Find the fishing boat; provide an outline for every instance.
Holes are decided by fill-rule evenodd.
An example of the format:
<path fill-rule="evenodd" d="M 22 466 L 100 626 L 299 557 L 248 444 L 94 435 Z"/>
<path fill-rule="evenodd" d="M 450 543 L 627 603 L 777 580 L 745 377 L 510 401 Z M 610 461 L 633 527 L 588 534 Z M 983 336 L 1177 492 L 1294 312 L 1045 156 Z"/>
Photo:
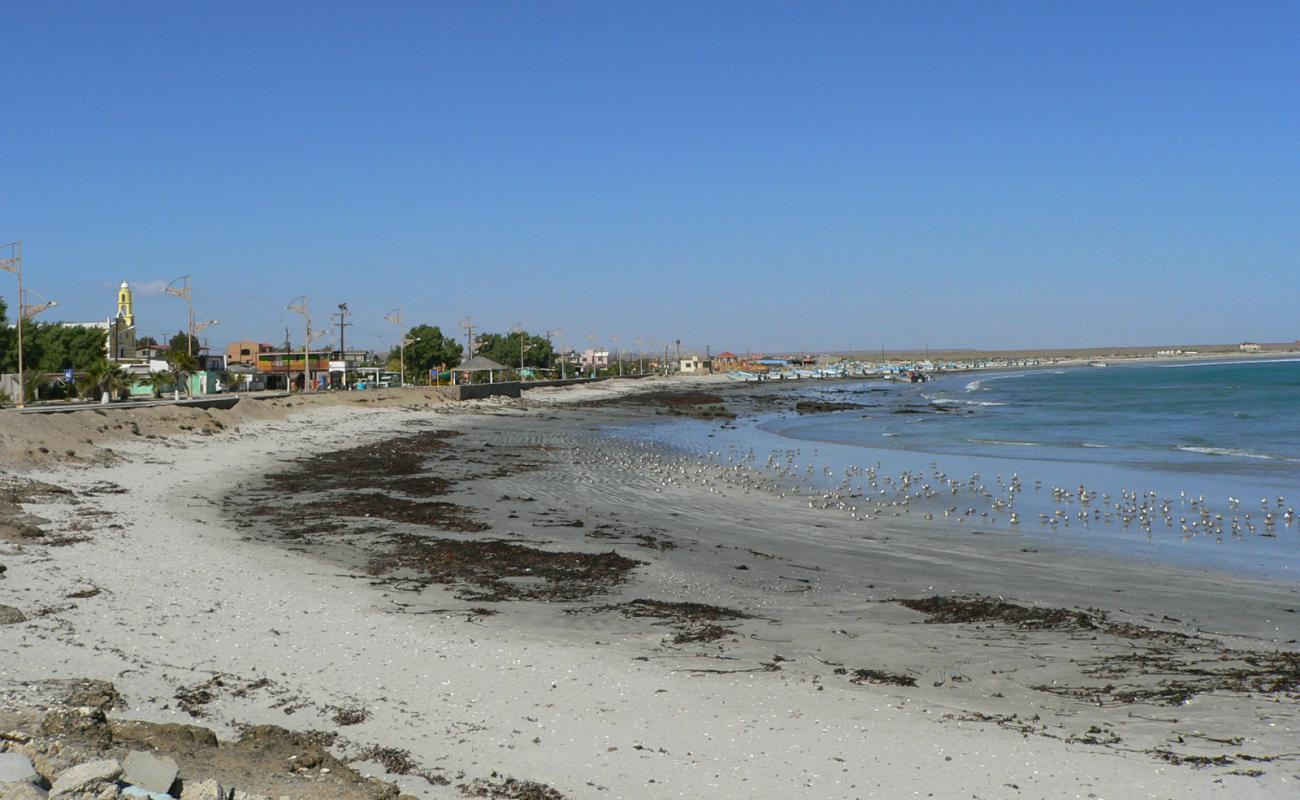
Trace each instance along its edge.
<path fill-rule="evenodd" d="M 1092 367 L 1103 368 L 1108 366 L 1107 362 L 1102 361 L 1090 361 L 1088 365 Z"/>

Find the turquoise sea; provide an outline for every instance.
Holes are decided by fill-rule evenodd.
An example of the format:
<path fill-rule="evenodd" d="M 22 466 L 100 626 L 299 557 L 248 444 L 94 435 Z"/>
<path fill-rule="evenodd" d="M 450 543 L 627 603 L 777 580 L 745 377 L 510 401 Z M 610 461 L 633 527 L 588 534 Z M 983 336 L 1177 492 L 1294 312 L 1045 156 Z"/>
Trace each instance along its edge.
<path fill-rule="evenodd" d="M 775 413 L 722 428 L 694 421 L 647 424 L 620 432 L 724 463 L 743 461 L 806 490 L 833 490 L 886 501 L 881 487 L 898 487 L 905 474 L 911 487 L 933 487 L 909 497 L 909 515 L 931 513 L 939 521 L 1051 540 L 1061 546 L 1205 568 L 1300 578 L 1300 524 L 1290 510 L 1300 508 L 1300 360 L 1245 360 L 1028 370 L 999 373 L 948 373 L 922 384 L 811 381 L 794 390 L 799 397 L 855 404 L 853 409 L 819 414 Z M 874 488 L 858 478 L 871 467 L 881 483 Z"/>

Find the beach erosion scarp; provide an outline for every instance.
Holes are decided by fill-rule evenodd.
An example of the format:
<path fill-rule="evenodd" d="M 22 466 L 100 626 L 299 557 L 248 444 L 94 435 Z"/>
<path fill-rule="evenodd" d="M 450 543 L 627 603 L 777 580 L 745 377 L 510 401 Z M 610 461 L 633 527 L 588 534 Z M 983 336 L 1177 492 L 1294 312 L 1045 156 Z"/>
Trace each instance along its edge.
<path fill-rule="evenodd" d="M 0 629 L 0 688 L 87 679 L 110 681 L 119 697 L 108 718 L 203 726 L 234 743 L 253 725 L 322 732 L 339 763 L 420 796 L 660 797 L 896 797 L 919 792 L 936 796 L 1285 797 L 1295 788 L 1297 587 L 1293 584 L 1036 550 L 1013 537 L 942 531 L 902 516 L 863 522 L 749 486 L 732 471 L 645 443 L 607 438 L 604 426 L 681 413 L 717 426 L 779 389 L 628 382 L 542 391 L 510 401 L 305 404 L 194 431 L 115 438 L 111 459 L 37 463 L 5 470 L 15 524 L 0 546 L 0 601 L 24 617 Z M 297 789 L 255 774 L 239 784 L 252 793 L 327 796 L 319 766 L 299 771 Z M 41 705 L 14 690 L 6 714 L 39 722 Z"/>

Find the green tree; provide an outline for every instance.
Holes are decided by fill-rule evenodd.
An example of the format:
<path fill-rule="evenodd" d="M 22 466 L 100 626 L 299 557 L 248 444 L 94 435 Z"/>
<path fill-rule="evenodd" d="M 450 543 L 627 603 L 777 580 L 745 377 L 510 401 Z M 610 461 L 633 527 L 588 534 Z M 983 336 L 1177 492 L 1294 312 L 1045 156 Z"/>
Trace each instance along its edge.
<path fill-rule="evenodd" d="M 156 347 L 158 344 L 157 340 L 151 336 L 137 337 L 136 344 L 137 348 L 152 347 Z"/>
<path fill-rule="evenodd" d="M 7 303 L 0 297 L 0 373 L 13 373 L 17 371 L 16 329 L 10 327 L 7 318 Z"/>
<path fill-rule="evenodd" d="M 463 355 L 463 347 L 453 339 L 445 337 L 438 326 L 419 325 L 410 329 L 406 337 L 410 341 L 405 350 L 405 361 L 408 376 L 414 375 L 427 376 L 430 370 L 441 365 L 452 367 L 460 363 Z M 400 349 L 394 349 L 390 354 L 390 360 L 400 357 Z"/>
<path fill-rule="evenodd" d="M 509 368 L 518 370 L 521 363 L 521 346 L 524 350 L 522 363 L 525 367 L 545 368 L 550 366 L 553 356 L 553 347 L 546 338 L 525 333 L 487 334 L 480 338 L 480 345 L 479 353 Z"/>
<path fill-rule="evenodd" d="M 190 354 L 199 352 L 200 349 L 197 337 L 190 337 L 185 331 L 180 331 L 169 339 L 168 348 L 169 352 L 174 351 Z"/>
<path fill-rule="evenodd" d="M 92 363 L 85 368 L 85 382 L 96 390 L 101 397 L 101 402 L 110 402 L 118 394 L 129 389 L 132 384 L 131 378 L 123 368 L 102 358 Z"/>
<path fill-rule="evenodd" d="M 197 360 L 186 352 L 183 346 L 184 341 L 182 338 L 182 345 L 181 349 L 169 348 L 166 357 L 166 362 L 173 380 L 173 386 L 178 400 L 180 389 L 183 385 L 188 396 L 189 392 L 188 377 L 197 370 Z"/>
<path fill-rule="evenodd" d="M 30 349 L 25 345 L 25 353 L 29 367 L 48 373 L 59 372 L 68 369 L 82 369 L 92 363 L 105 357 L 105 344 L 103 331 L 90 328 L 43 324 L 24 329 L 25 339 L 30 338 L 32 343 Z"/>

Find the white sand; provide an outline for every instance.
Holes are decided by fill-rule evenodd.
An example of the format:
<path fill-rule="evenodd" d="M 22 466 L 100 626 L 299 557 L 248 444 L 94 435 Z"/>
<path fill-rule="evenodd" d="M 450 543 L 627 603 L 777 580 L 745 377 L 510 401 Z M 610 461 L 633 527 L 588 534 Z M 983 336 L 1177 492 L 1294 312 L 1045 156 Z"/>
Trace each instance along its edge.
<path fill-rule="evenodd" d="M 949 626 L 919 626 L 917 613 L 875 600 L 928 593 L 1006 591 L 1062 605 L 1123 607 L 1137 616 L 1175 607 L 1188 624 L 1273 640 L 1296 639 L 1297 621 L 1267 612 L 1298 601 L 1295 586 L 1086 561 L 1011 567 L 1006 544 L 964 542 L 899 526 L 890 542 L 868 541 L 842 517 L 717 484 L 663 484 L 660 476 L 621 471 L 613 461 L 506 477 L 449 499 L 482 508 L 497 529 L 512 524 L 492 503 L 500 493 L 525 494 L 663 529 L 691 545 L 649 561 L 621 596 L 689 599 L 748 607 L 776 620 L 745 622 L 746 639 L 725 650 L 660 648 L 661 629 L 615 617 L 567 617 L 544 603 L 501 604 L 502 615 L 468 623 L 463 602 L 436 588 L 419 601 L 444 613 L 396 614 L 394 603 L 413 601 L 332 564 L 247 538 L 221 521 L 219 498 L 267 464 L 399 432 L 409 420 L 434 417 L 442 427 L 509 426 L 512 404 L 477 406 L 508 417 L 394 409 L 314 408 L 298 416 L 186 442 L 134 441 L 114 447 L 130 460 L 112 467 L 60 468 L 33 476 L 75 488 L 112 480 L 130 492 L 97 496 L 95 503 L 123 528 L 96 527 L 89 542 L 66 547 L 0 545 L 9 575 L 0 581 L 0 601 L 24 609 L 33 621 L 0 628 L 0 682 L 51 677 L 96 677 L 113 681 L 131 704 L 121 717 L 191 722 L 171 698 L 176 688 L 221 673 L 274 683 L 243 698 L 221 693 L 206 724 L 261 723 L 333 729 L 327 707 L 365 705 L 373 717 L 340 732 L 351 742 L 407 748 L 420 764 L 472 779 L 495 772 L 545 782 L 572 798 L 960 797 L 1243 798 L 1295 796 L 1296 761 L 1273 765 L 1258 779 L 1160 763 L 1146 755 L 1022 734 L 989 723 L 940 721 L 942 715 L 977 708 L 987 712 L 1067 705 L 1030 695 L 1019 676 L 988 678 L 989 665 L 1010 659 L 1020 670 L 1053 670 L 1050 644 L 1040 660 L 997 652 L 1002 639 L 974 643 Z M 830 679 L 818 659 L 918 673 L 917 689 L 854 685 Z M 1163 735 L 1225 720 L 1188 708 L 1143 708 L 1138 713 L 1186 721 L 1152 723 Z M 520 439 L 583 442 L 581 436 L 531 414 L 517 418 Z M 1276 706 L 1275 736 L 1240 749 L 1276 748 L 1296 740 L 1296 706 Z M 688 668 L 750 668 L 778 653 L 790 660 L 780 672 L 694 674 Z M 460 792 L 408 777 L 397 779 L 411 794 L 458 798 Z M 620 390 L 622 383 L 547 393 L 567 399 L 598 399 Z M 721 576 L 716 544 L 740 544 L 732 560 L 752 569 Z M 67 528 L 77 508 L 54 504 L 29 509 Z M 932 683 L 950 674 L 974 675 L 978 689 Z M 816 581 L 809 592 L 786 593 L 790 575 Z M 85 601 L 60 599 L 91 584 L 104 592 Z M 747 547 L 774 554 L 776 560 L 745 557 Z M 797 564 L 822 564 L 822 572 L 799 571 Z M 279 701 L 304 707 L 286 717 Z M 1130 718 L 1136 737 L 1151 734 Z"/>

